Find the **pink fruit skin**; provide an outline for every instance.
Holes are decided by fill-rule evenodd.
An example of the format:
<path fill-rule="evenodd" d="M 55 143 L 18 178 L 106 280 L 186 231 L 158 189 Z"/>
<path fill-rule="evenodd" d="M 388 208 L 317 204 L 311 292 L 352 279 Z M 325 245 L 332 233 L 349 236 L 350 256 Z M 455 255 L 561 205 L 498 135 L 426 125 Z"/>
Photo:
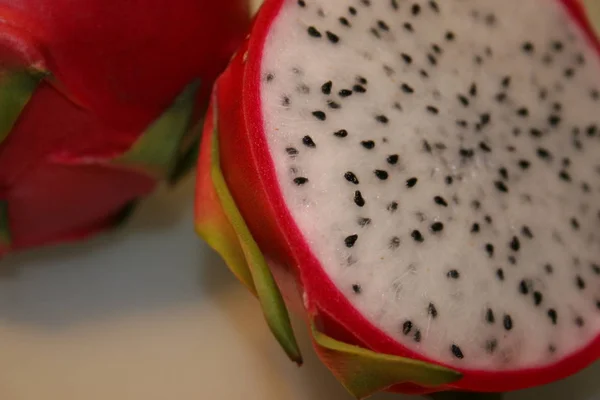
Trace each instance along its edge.
<path fill-rule="evenodd" d="M 213 1 L 209 0 L 0 0 L 0 81 L 4 71 L 33 67 L 47 71 L 52 75 L 40 83 L 7 137 L 0 145 L 0 200 L 7 203 L 11 243 L 0 249 L 0 255 L 11 250 L 81 238 L 113 225 L 115 216 L 128 202 L 146 195 L 157 186 L 157 178 L 141 171 L 110 166 L 106 161 L 127 151 L 153 121 L 160 117 L 187 85 L 198 79 L 201 83 L 197 99 L 194 121 L 199 121 L 207 105 L 212 84 L 242 41 L 250 23 L 248 0 Z"/>
<path fill-rule="evenodd" d="M 216 109 L 220 141 L 221 166 L 225 179 L 238 206 L 261 250 L 264 254 L 286 300 L 294 310 L 300 309 L 306 317 L 316 318 L 322 331 L 333 338 L 383 353 L 403 356 L 439 364 L 403 346 L 366 320 L 341 293 L 325 273 L 304 239 L 288 210 L 282 196 L 264 132 L 260 103 L 261 61 L 264 44 L 272 22 L 277 16 L 284 0 L 267 0 L 255 20 L 251 34 L 215 86 L 213 101 Z M 524 370 L 491 371 L 458 369 L 465 377 L 450 386 L 432 389 L 410 384 L 397 385 L 390 388 L 391 392 L 424 393 L 441 390 L 461 390 L 485 392 L 511 391 L 544 384 L 567 377 L 595 361 L 600 355 L 600 337 L 584 348 L 552 365 Z M 565 1 L 579 22 L 585 21 L 575 1 Z M 202 146 L 207 146 L 212 128 L 212 117 L 208 117 Z M 211 163 L 200 162 L 199 179 L 209 171 L 201 166 Z M 204 156 L 210 153 L 204 150 Z"/>

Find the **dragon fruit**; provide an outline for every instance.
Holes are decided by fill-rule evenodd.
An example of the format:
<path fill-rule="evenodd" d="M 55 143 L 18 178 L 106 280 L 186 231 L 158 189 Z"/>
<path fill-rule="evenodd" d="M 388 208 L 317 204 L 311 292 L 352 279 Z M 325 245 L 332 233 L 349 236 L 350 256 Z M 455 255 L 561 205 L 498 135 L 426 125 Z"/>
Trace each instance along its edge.
<path fill-rule="evenodd" d="M 290 325 L 287 306 L 305 315 L 317 353 L 348 390 L 360 399 L 378 391 L 425 393 L 446 390 L 502 392 L 540 385 L 571 375 L 600 357 L 600 162 L 600 117 L 600 64 L 597 41 L 579 3 L 554 0 L 448 0 L 267 0 L 258 15 L 250 36 L 215 86 L 198 165 L 196 212 L 196 230 L 225 260 L 232 271 L 258 298 L 270 328 L 292 361 L 302 362 Z"/>
<path fill-rule="evenodd" d="M 233 0 L 218 3 L 199 0 L 166 1 L 162 0 L 129 1 L 117 4 L 104 0 L 0 0 L 0 201 L 0 255 L 16 249 L 81 238 L 114 225 L 125 217 L 140 198 L 147 195 L 163 180 L 174 181 L 194 163 L 202 127 L 199 122 L 208 103 L 212 84 L 244 37 L 249 26 L 249 7 L 246 0 Z"/>

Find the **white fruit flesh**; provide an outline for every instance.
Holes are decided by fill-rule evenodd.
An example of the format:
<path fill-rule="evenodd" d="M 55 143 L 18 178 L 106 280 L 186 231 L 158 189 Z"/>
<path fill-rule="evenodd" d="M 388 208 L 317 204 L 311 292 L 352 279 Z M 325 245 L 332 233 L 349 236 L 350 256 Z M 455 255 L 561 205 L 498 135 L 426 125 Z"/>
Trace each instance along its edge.
<path fill-rule="evenodd" d="M 261 67 L 264 128 L 285 202 L 298 227 L 326 273 L 357 309 L 384 332 L 412 350 L 450 365 L 491 370 L 517 369 L 551 364 L 590 343 L 600 333 L 600 190 L 600 100 L 600 65 L 598 58 L 558 1 L 536 0 L 371 1 L 347 0 L 287 0 L 269 32 Z M 339 94 L 342 89 L 352 90 L 352 95 Z M 355 198 L 359 190 L 365 205 Z"/>

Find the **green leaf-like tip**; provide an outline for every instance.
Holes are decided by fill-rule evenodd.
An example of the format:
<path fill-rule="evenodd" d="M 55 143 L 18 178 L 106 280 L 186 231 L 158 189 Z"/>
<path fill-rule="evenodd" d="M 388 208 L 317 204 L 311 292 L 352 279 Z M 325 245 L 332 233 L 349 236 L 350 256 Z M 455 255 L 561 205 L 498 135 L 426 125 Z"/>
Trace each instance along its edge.
<path fill-rule="evenodd" d="M 216 117 L 212 138 L 211 161 L 211 176 L 214 187 L 229 222 L 236 233 L 248 267 L 255 290 L 269 328 L 290 359 L 298 364 L 302 364 L 302 358 L 291 324 L 288 311 L 282 296 L 264 257 L 247 226 L 228 188 L 220 166 L 219 141 L 217 122 Z M 219 112 L 215 109 L 215 116 Z M 239 271 L 243 273 L 248 271 Z"/>
<path fill-rule="evenodd" d="M 20 69 L 0 72 L 0 142 L 2 142 L 9 134 L 22 111 L 30 99 L 41 79 L 46 75 L 45 72 L 32 69 Z"/>
<path fill-rule="evenodd" d="M 350 393 L 358 399 L 363 399 L 397 384 L 410 383 L 428 387 L 436 387 L 454 382 L 463 377 L 460 373 L 444 367 L 412 359 L 379 353 L 335 340 L 318 330 L 313 323 L 311 329 L 314 343 L 318 353 L 323 361 L 332 371 Z"/>
<path fill-rule="evenodd" d="M 196 80 L 184 88 L 171 105 L 158 119 L 154 121 L 126 153 L 114 159 L 113 163 L 129 166 L 133 168 L 141 168 L 159 179 L 166 179 L 170 177 L 177 165 L 177 161 L 182 143 L 188 133 L 194 111 L 196 95 L 200 85 L 200 81 Z"/>
<path fill-rule="evenodd" d="M 5 201 L 0 201 L 0 248 L 5 248 L 10 247 L 11 243 L 11 237 L 9 221 L 8 208 L 8 203 Z"/>

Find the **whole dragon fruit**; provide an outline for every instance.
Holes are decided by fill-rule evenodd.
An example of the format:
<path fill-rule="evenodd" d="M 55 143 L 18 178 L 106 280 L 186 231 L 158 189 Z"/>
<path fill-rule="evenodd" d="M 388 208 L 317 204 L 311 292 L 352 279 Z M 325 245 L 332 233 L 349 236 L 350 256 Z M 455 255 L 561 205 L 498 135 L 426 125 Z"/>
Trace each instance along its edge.
<path fill-rule="evenodd" d="M 547 383 L 574 373 L 600 357 L 600 64 L 598 44 L 578 2 L 554 0 L 267 0 L 258 14 L 251 35 L 215 86 L 200 155 L 196 208 L 198 232 L 215 248 L 242 282 L 258 297 L 270 328 L 292 360 L 302 362 L 290 325 L 286 305 L 305 314 L 318 354 L 349 391 L 360 399 L 378 391 L 421 393 L 449 390 L 490 392 L 509 391 Z"/>
<path fill-rule="evenodd" d="M 135 0 L 120 2 L 109 0 L 0 0 L 0 254 L 16 249 L 81 238 L 114 225 L 125 216 L 135 202 L 152 191 L 161 180 L 176 180 L 195 160 L 201 127 L 197 126 L 208 101 L 212 84 L 246 34 L 249 24 L 249 8 L 246 0 L 211 1 L 207 0 Z"/>

